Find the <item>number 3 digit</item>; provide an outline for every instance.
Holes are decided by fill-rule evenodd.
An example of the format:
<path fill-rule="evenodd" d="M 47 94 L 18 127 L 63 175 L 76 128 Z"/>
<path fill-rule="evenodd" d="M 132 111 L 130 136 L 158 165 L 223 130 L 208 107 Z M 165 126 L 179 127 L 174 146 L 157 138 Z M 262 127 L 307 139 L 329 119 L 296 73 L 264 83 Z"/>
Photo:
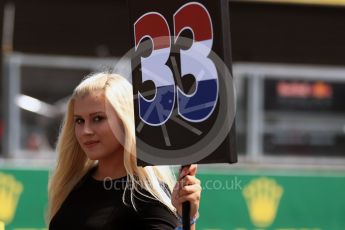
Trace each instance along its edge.
<path fill-rule="evenodd" d="M 136 51 L 144 38 L 150 38 L 153 44 L 153 50 L 149 57 L 141 57 L 142 81 L 152 80 L 156 88 L 156 92 L 154 98 L 151 100 L 146 99 L 139 91 L 139 115 L 142 121 L 152 126 L 158 126 L 164 124 L 169 118 L 173 110 L 175 97 L 175 85 L 173 75 L 169 67 L 165 64 L 169 58 L 171 46 L 170 33 L 168 25 L 164 17 L 160 14 L 154 12 L 150 12 L 140 17 L 134 24 L 135 44 L 135 49 Z"/>
<path fill-rule="evenodd" d="M 212 113 L 216 105 L 218 96 L 218 77 L 216 68 L 212 60 L 208 58 L 213 44 L 213 31 L 211 18 L 206 8 L 200 4 L 195 2 L 186 4 L 179 9 L 174 15 L 175 42 L 183 30 L 189 29 L 193 34 L 193 45 L 187 50 L 180 50 L 181 64 L 181 75 L 182 77 L 188 74 L 193 74 L 196 83 L 195 92 L 190 95 L 178 88 L 177 93 L 178 101 L 178 112 L 183 118 L 191 122 L 199 122 L 207 119 Z"/>

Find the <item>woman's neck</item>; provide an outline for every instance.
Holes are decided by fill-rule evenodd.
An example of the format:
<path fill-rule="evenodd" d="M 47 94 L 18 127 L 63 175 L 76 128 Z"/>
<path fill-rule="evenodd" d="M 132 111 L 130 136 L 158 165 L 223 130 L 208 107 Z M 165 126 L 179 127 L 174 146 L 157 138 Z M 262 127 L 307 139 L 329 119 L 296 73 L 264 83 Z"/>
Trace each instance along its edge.
<path fill-rule="evenodd" d="M 111 158 L 99 159 L 97 168 L 93 175 L 93 177 L 97 180 L 103 180 L 110 177 L 110 178 L 115 179 L 123 177 L 127 175 L 127 174 L 126 170 L 124 166 L 123 155 L 123 149 L 118 151 L 117 151 Z"/>

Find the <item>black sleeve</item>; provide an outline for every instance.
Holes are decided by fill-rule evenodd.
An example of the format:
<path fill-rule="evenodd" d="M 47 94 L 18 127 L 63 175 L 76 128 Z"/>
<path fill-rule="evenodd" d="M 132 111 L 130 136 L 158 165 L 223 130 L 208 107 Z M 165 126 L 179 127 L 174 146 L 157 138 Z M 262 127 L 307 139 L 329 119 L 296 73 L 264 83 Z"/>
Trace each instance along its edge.
<path fill-rule="evenodd" d="M 176 228 L 177 224 L 177 219 L 174 213 L 170 209 L 160 202 L 154 199 L 149 198 L 140 196 L 142 197 L 136 200 L 136 206 L 138 210 L 142 224 L 141 229 L 154 230 L 172 230 Z"/>

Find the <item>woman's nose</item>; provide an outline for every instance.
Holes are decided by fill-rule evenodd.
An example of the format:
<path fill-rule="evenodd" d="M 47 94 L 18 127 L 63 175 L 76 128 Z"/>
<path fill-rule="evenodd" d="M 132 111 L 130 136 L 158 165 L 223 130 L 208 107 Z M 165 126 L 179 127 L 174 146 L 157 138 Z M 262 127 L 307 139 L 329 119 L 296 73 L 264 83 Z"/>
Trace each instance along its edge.
<path fill-rule="evenodd" d="M 83 129 L 83 133 L 86 135 L 90 135 L 94 133 L 94 132 L 91 126 L 88 122 L 85 122 L 84 125 Z"/>

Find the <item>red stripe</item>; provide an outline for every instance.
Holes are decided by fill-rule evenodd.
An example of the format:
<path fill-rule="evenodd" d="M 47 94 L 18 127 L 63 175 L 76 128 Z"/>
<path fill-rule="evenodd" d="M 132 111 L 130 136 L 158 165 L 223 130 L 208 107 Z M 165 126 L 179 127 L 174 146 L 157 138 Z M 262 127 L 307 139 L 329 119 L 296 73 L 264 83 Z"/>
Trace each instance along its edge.
<path fill-rule="evenodd" d="M 208 13 L 205 8 L 204 8 L 198 4 L 190 4 L 185 6 L 178 11 L 175 16 L 175 36 L 177 36 L 185 26 L 190 27 L 193 29 L 194 36 L 194 40 L 196 41 L 200 41 L 212 39 L 212 27 L 211 23 L 212 23 L 211 19 Z"/>
<path fill-rule="evenodd" d="M 151 36 L 154 40 L 154 50 L 170 47 L 170 42 L 169 37 L 170 35 L 168 26 L 165 20 L 160 15 L 151 13 L 146 15 L 139 20 L 135 25 L 135 36 L 136 44 L 138 44 L 141 39 L 145 36 Z"/>

